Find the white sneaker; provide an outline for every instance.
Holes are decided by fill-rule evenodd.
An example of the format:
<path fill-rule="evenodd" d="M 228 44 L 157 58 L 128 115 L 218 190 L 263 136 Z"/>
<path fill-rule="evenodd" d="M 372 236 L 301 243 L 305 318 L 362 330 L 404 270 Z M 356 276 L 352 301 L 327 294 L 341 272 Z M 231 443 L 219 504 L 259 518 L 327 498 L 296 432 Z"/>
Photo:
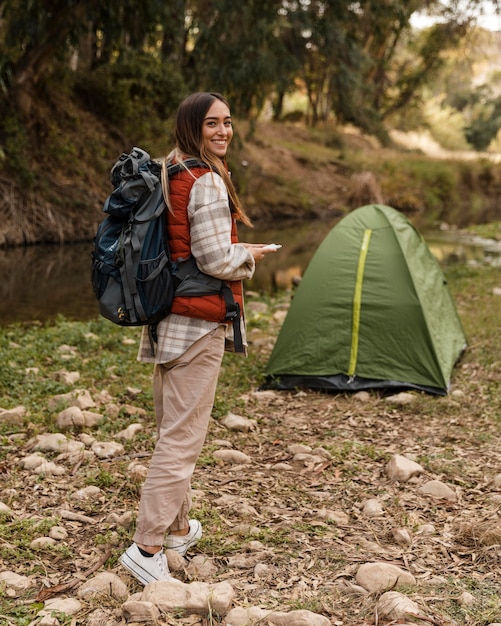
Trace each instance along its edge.
<path fill-rule="evenodd" d="M 144 585 L 156 581 L 170 581 L 175 579 L 170 575 L 166 557 L 162 550 L 158 552 L 151 557 L 144 557 L 140 552 L 137 545 L 134 543 L 121 555 L 120 560 L 121 565 L 127 569 L 132 575 Z"/>
<path fill-rule="evenodd" d="M 201 523 L 197 520 L 191 519 L 193 520 L 189 520 L 189 530 L 188 534 L 183 536 L 171 535 L 167 535 L 165 542 L 167 549 L 173 550 L 182 556 L 185 555 L 190 547 L 197 543 L 202 536 L 202 528 Z"/>

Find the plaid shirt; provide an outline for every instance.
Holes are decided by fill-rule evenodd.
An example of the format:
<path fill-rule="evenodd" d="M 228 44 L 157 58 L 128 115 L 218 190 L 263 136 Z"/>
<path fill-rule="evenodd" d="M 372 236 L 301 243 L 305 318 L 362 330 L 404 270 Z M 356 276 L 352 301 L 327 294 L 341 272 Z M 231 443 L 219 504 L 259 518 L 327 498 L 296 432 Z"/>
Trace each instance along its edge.
<path fill-rule="evenodd" d="M 228 196 L 222 177 L 210 172 L 198 178 L 192 186 L 187 210 L 190 223 L 191 251 L 201 271 L 222 280 L 240 280 L 252 278 L 256 263 L 249 251 L 241 244 L 231 244 L 231 233 L 232 217 L 230 212 Z M 182 355 L 192 344 L 218 326 L 219 323 L 174 314 L 170 314 L 157 325 L 158 340 L 154 356 L 151 352 L 151 347 L 147 327 L 143 328 L 138 355 L 140 361 L 156 363 L 167 363 Z M 234 351 L 232 324 L 228 324 L 226 335 L 226 351 Z M 243 340 L 246 347 L 245 324 L 242 316 L 241 323 Z"/>

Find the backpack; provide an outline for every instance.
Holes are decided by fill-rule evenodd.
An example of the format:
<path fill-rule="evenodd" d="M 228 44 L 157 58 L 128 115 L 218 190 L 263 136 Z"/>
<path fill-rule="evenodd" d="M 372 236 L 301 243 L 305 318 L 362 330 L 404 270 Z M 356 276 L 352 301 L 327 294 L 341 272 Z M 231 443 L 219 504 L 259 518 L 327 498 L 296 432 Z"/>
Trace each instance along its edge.
<path fill-rule="evenodd" d="M 224 282 L 199 271 L 193 256 L 179 265 L 171 261 L 166 232 L 166 207 L 162 186 L 162 164 L 150 159 L 150 155 L 140 148 L 134 147 L 131 153 L 122 155 L 112 168 L 110 176 L 114 190 L 106 200 L 103 209 L 107 216 L 98 226 L 92 254 L 91 282 L 97 300 L 100 314 L 109 320 L 121 326 L 149 325 L 151 346 L 157 340 L 156 324 L 170 313 L 175 291 L 179 288 L 181 294 L 193 296 L 220 294 L 224 296 L 227 311 L 226 319 L 234 322 L 236 348 L 241 345 L 239 304 L 235 302 L 230 287 Z M 196 159 L 189 159 L 183 162 L 187 168 L 208 167 Z M 185 168 L 178 164 L 167 165 L 167 172 L 170 177 Z"/>

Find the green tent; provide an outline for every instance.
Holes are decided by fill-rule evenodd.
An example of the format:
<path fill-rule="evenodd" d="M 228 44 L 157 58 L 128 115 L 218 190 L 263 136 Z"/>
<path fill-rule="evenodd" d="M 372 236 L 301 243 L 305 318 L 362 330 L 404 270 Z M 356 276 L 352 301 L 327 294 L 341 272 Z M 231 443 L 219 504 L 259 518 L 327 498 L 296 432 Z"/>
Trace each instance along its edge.
<path fill-rule="evenodd" d="M 295 294 L 267 365 L 265 388 L 292 389 L 303 387 L 326 391 L 357 391 L 363 389 L 417 389 L 440 395 L 448 394 L 452 369 L 466 345 L 466 339 L 443 273 L 424 240 L 407 218 L 397 211 L 385 205 L 367 205 L 352 212 L 335 225 L 315 253 Z"/>

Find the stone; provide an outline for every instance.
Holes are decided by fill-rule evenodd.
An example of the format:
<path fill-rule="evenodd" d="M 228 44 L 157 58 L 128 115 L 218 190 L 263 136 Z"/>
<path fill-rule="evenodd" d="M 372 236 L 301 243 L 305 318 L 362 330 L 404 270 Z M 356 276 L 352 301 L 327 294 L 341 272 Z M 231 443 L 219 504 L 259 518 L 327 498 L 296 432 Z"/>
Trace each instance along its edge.
<path fill-rule="evenodd" d="M 69 616 L 74 615 L 80 611 L 83 605 L 75 598 L 63 598 L 57 597 L 55 598 L 51 598 L 45 601 L 44 608 L 39 611 L 38 615 L 45 615 L 50 616 L 54 613 L 62 613 Z"/>
<path fill-rule="evenodd" d="M 83 428 L 85 424 L 84 416 L 82 411 L 79 407 L 75 406 L 70 406 L 62 411 L 57 415 L 56 422 L 58 428 L 62 430 L 79 429 Z"/>
<path fill-rule="evenodd" d="M 394 539 L 396 543 L 402 546 L 408 546 L 412 545 L 412 540 L 411 536 L 409 532 L 406 528 L 397 528 L 392 530 L 392 534 Z"/>
<path fill-rule="evenodd" d="M 188 584 L 177 581 L 158 581 L 146 585 L 141 596 L 141 601 L 151 602 L 157 606 L 160 611 L 168 613 L 174 610 L 184 609 L 188 614 L 193 613 L 200 615 L 206 615 L 210 612 L 218 614 L 226 614 L 231 606 L 235 596 L 234 588 L 226 581 L 210 585 L 202 582 L 195 582 Z"/>
<path fill-rule="evenodd" d="M 416 397 L 415 395 L 408 392 L 400 392 L 400 393 L 389 396 L 386 399 L 386 401 L 392 404 L 401 405 L 407 405 L 415 401 Z"/>
<path fill-rule="evenodd" d="M 0 408 L 0 423 L 7 423 L 11 425 L 19 426 L 23 425 L 25 414 L 26 416 L 26 407 L 22 406 L 18 406 L 11 409 L 4 409 Z"/>
<path fill-rule="evenodd" d="M 33 473 L 38 474 L 52 476 L 61 476 L 66 474 L 67 472 L 66 468 L 51 461 L 45 461 L 41 464 L 32 469 Z"/>
<path fill-rule="evenodd" d="M 221 423 L 229 430 L 240 432 L 249 432 L 257 429 L 257 424 L 256 420 L 252 420 L 239 415 L 234 414 L 230 412 L 225 416 L 221 419 Z"/>
<path fill-rule="evenodd" d="M 331 621 L 326 617 L 304 609 L 287 612 L 276 612 L 258 607 L 242 608 L 244 607 L 234 607 L 226 616 L 226 626 L 251 626 L 265 624 L 269 626 L 331 626 Z"/>
<path fill-rule="evenodd" d="M 40 537 L 35 539 L 30 543 L 30 547 L 34 550 L 42 550 L 48 547 L 52 547 L 56 544 L 56 540 L 51 537 Z"/>
<path fill-rule="evenodd" d="M 103 423 L 106 419 L 105 415 L 92 411 L 84 410 L 83 412 L 84 424 L 86 428 L 94 428 L 98 426 Z"/>
<path fill-rule="evenodd" d="M 442 499 L 447 500 L 454 503 L 457 499 L 457 495 L 449 486 L 442 482 L 438 480 L 432 480 L 427 482 L 421 487 L 420 491 L 424 494 L 438 499 Z"/>
<path fill-rule="evenodd" d="M 410 616 L 417 616 L 421 613 L 417 604 L 405 595 L 395 591 L 389 591 L 382 594 L 376 605 L 377 614 L 383 618 L 394 620 L 404 620 Z"/>
<path fill-rule="evenodd" d="M 0 588 L 4 588 L 4 593 L 10 597 L 17 597 L 23 592 L 32 587 L 36 584 L 30 577 L 21 575 L 11 571 L 2 571 L 0 574 Z"/>
<path fill-rule="evenodd" d="M 292 459 L 294 463 L 301 465 L 305 467 L 312 465 L 318 465 L 324 462 L 326 460 L 321 457 L 314 454 L 306 453 L 296 453 Z"/>
<path fill-rule="evenodd" d="M 474 606 L 477 602 L 475 597 L 470 593 L 465 591 L 458 597 L 457 601 L 461 606 L 470 607 Z"/>
<path fill-rule="evenodd" d="M 97 502 L 104 502 L 105 496 L 103 492 L 99 487 L 91 485 L 78 490 L 71 495 L 72 501 L 80 503 Z"/>
<path fill-rule="evenodd" d="M 56 541 L 60 541 L 65 539 L 68 537 L 68 533 L 66 529 L 64 527 L 60 526 L 54 526 L 50 529 L 49 533 L 49 537 L 55 539 Z"/>
<path fill-rule="evenodd" d="M 402 482 L 407 482 L 409 479 L 422 473 L 424 469 L 421 465 L 399 454 L 395 454 L 386 465 L 386 473 L 390 480 Z"/>
<path fill-rule="evenodd" d="M 70 371 L 62 370 L 54 373 L 54 379 L 59 382 L 69 385 L 76 383 L 80 378 L 80 373 L 77 371 Z"/>
<path fill-rule="evenodd" d="M 51 433 L 39 435 L 35 438 L 33 445 L 33 449 L 45 452 L 65 452 L 68 445 L 68 440 L 64 434 L 60 433 Z"/>
<path fill-rule="evenodd" d="M 377 517 L 383 515 L 384 511 L 382 504 L 376 499 L 368 499 L 364 504 L 362 511 L 365 516 L 370 518 Z"/>
<path fill-rule="evenodd" d="M 237 450 L 232 450 L 224 449 L 222 450 L 216 450 L 213 454 L 214 458 L 218 461 L 223 463 L 234 464 L 246 464 L 251 462 L 250 457 L 244 453 Z"/>
<path fill-rule="evenodd" d="M 82 389 L 77 389 L 65 394 L 59 394 L 51 398 L 48 404 L 49 410 L 56 410 L 60 407 L 76 406 L 81 409 L 84 410 L 95 407 L 96 404 L 88 390 Z"/>
<path fill-rule="evenodd" d="M 77 594 L 78 598 L 89 600 L 105 596 L 110 596 L 115 599 L 123 602 L 128 599 L 129 594 L 125 583 L 116 575 L 110 572 L 101 572 L 94 577 L 84 582 L 78 589 Z"/>
<path fill-rule="evenodd" d="M 160 612 L 154 603 L 134 600 L 129 600 L 122 605 L 122 613 L 127 622 L 151 623 L 156 624 L 160 616 Z"/>
<path fill-rule="evenodd" d="M 493 488 L 496 490 L 500 490 L 501 492 L 501 473 L 499 473 L 495 475 L 493 479 Z"/>
<path fill-rule="evenodd" d="M 125 452 L 123 445 L 117 442 L 101 442 L 97 441 L 92 444 L 91 449 L 94 454 L 99 458 L 103 459 L 112 458 L 123 455 Z"/>
<path fill-rule="evenodd" d="M 213 559 L 210 558 L 204 555 L 195 555 L 190 561 L 186 569 L 190 579 L 201 580 L 209 580 L 217 574 L 218 568 Z"/>
<path fill-rule="evenodd" d="M 129 441 L 133 440 L 139 432 L 143 431 L 143 426 L 138 423 L 133 423 L 135 424 L 130 424 L 127 428 L 115 434 L 115 438 L 124 440 Z"/>
<path fill-rule="evenodd" d="M 14 518 L 14 513 L 12 509 L 6 504 L 5 503 L 0 501 L 0 517 Z"/>
<path fill-rule="evenodd" d="M 356 574 L 356 582 L 371 593 L 378 592 L 383 592 L 389 589 L 392 589 L 400 585 L 416 585 L 416 578 L 410 573 L 393 564 L 382 562 L 372 562 L 363 564 L 360 566 Z"/>

